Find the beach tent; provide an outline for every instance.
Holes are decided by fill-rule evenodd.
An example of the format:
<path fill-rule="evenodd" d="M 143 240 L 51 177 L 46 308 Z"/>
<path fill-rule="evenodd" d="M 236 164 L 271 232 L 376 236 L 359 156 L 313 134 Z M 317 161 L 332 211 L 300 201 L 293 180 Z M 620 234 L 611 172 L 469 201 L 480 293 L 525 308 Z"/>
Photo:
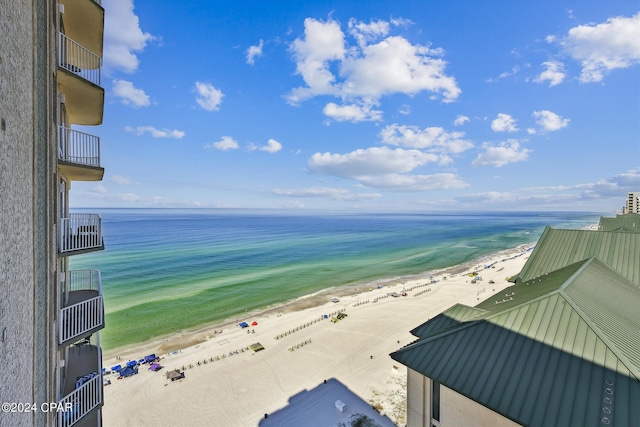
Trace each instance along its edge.
<path fill-rule="evenodd" d="M 253 344 L 252 343 L 249 347 L 255 352 L 259 352 L 258 351 L 264 350 L 264 347 L 258 342 Z"/>
<path fill-rule="evenodd" d="M 153 354 L 145 356 L 142 363 L 146 363 L 153 362 L 157 360 L 157 358 L 155 354 Z"/>
<path fill-rule="evenodd" d="M 258 323 L 259 322 L 255 321 L 250 325 L 255 326 L 259 325 L 258 324 Z"/>
<path fill-rule="evenodd" d="M 122 369 L 122 366 L 119 364 L 111 367 L 111 371 L 118 372 Z"/>
<path fill-rule="evenodd" d="M 120 371 L 120 376 L 124 378 L 132 376 L 137 374 L 138 373 L 138 369 L 134 367 L 126 367 Z"/>
<path fill-rule="evenodd" d="M 245 322 L 242 322 L 237 325 L 240 326 L 242 328 L 250 327 L 249 326 L 249 324 Z"/>
<path fill-rule="evenodd" d="M 166 372 L 166 378 L 171 380 L 172 381 L 173 381 L 184 378 L 184 373 L 180 372 L 180 370 L 176 369 L 174 370 L 173 370 Z"/>
<path fill-rule="evenodd" d="M 136 366 L 138 363 L 137 361 L 133 360 L 131 361 L 130 361 L 126 363 L 126 367 L 129 368 Z"/>
<path fill-rule="evenodd" d="M 152 363 L 148 369 L 154 372 L 155 372 L 161 369 L 161 365 L 157 363 Z"/>

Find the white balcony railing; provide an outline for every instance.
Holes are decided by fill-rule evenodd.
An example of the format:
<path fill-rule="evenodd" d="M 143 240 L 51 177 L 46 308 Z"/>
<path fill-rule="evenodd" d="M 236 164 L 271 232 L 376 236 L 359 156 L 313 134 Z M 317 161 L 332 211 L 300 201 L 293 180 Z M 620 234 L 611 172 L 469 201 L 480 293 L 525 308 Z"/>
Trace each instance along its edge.
<path fill-rule="evenodd" d="M 95 167 L 100 167 L 100 138 L 96 136 L 69 128 L 62 126 L 58 126 L 58 156 L 59 160 L 77 164 Z"/>
<path fill-rule="evenodd" d="M 86 270 L 71 270 L 66 273 L 67 278 L 66 283 L 67 290 L 70 292 L 76 291 L 89 290 L 97 291 L 102 296 L 101 277 L 100 270 Z"/>
<path fill-rule="evenodd" d="M 88 332 L 104 326 L 104 307 L 102 295 L 101 280 L 100 270 L 73 270 L 67 272 L 66 289 L 68 298 L 78 295 L 78 298 L 72 298 L 76 302 L 60 310 L 59 329 L 59 343 L 61 344 Z"/>
<path fill-rule="evenodd" d="M 97 328 L 101 328 L 104 324 L 103 307 L 103 297 L 100 295 L 64 308 L 60 310 L 60 318 L 59 323 L 60 327 L 60 344 L 65 342 Z"/>
<path fill-rule="evenodd" d="M 102 376 L 101 372 L 97 372 L 97 375 L 85 382 L 58 402 L 58 408 L 62 408 L 58 414 L 58 427 L 69 427 L 73 425 L 84 416 L 102 403 L 102 395 L 103 391 Z"/>
<path fill-rule="evenodd" d="M 97 214 L 70 214 L 68 218 L 61 218 L 59 226 L 59 244 L 58 249 L 59 253 L 65 253 L 75 251 L 91 249 L 101 249 L 103 246 L 101 224 L 101 217 Z"/>
<path fill-rule="evenodd" d="M 102 60 L 99 56 L 84 47 L 68 37 L 63 32 L 58 32 L 58 66 L 83 78 L 99 86 L 100 84 L 100 75 Z"/>

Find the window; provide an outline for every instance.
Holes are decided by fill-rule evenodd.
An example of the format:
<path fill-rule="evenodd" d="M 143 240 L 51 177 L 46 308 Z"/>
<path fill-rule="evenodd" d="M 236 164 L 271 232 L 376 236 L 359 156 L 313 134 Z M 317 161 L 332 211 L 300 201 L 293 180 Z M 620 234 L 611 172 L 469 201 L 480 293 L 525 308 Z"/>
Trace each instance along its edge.
<path fill-rule="evenodd" d="M 431 385 L 432 383 L 431 398 L 431 416 L 432 420 L 436 421 L 440 421 L 440 384 L 437 380 L 432 380 Z"/>

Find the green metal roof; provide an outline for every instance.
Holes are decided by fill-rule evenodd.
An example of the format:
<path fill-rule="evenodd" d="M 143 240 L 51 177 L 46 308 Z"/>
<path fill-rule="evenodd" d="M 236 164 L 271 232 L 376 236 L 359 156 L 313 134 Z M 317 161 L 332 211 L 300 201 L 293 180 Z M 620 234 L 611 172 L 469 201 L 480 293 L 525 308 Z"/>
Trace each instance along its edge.
<path fill-rule="evenodd" d="M 431 320 L 445 326 L 391 354 L 392 358 L 520 424 L 534 426 L 571 426 L 602 425 L 603 416 L 613 425 L 626 426 L 640 425 L 640 289 L 597 259 L 591 258 L 528 282 L 519 283 L 503 291 L 476 307 L 475 315 L 466 320 Z M 458 314 L 465 312 L 460 308 L 455 309 Z M 457 327 L 449 327 L 455 322 L 459 323 Z"/>
<path fill-rule="evenodd" d="M 625 215 L 619 215 L 614 218 L 606 217 L 601 217 L 598 228 L 599 231 L 613 231 L 636 232 L 640 232 L 640 215 L 636 214 L 629 214 Z"/>
<path fill-rule="evenodd" d="M 435 332 L 445 330 L 449 328 L 457 326 L 462 322 L 485 315 L 487 313 L 485 310 L 481 310 L 461 304 L 457 304 L 453 306 L 429 321 L 419 326 L 410 332 L 414 335 L 420 337 L 430 335 Z"/>
<path fill-rule="evenodd" d="M 525 265 L 517 277 L 517 281 L 527 281 L 576 262 L 595 256 L 607 265 L 638 286 L 640 286 L 640 233 L 578 230 L 563 230 L 546 227 Z"/>

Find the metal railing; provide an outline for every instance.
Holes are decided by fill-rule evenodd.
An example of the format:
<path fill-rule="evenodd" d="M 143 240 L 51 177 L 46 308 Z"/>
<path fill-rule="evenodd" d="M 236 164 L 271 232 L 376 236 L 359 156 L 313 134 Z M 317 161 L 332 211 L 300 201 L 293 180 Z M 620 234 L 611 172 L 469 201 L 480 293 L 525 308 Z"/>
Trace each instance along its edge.
<path fill-rule="evenodd" d="M 100 75 L 102 59 L 97 55 L 78 43 L 68 37 L 63 32 L 58 32 L 58 66 L 83 78 L 97 85 L 100 85 Z"/>
<path fill-rule="evenodd" d="M 101 280 L 101 275 L 100 270 L 71 270 L 66 273 L 67 278 L 66 281 L 67 291 L 90 290 L 98 291 L 99 294 L 102 295 Z"/>
<path fill-rule="evenodd" d="M 102 248 L 103 244 L 102 242 L 101 217 L 97 214 L 70 214 L 68 218 L 61 218 L 59 225 L 59 244 L 58 249 L 59 253 L 98 248 Z"/>
<path fill-rule="evenodd" d="M 99 371 L 96 376 L 85 382 L 79 387 L 67 395 L 58 402 L 58 408 L 62 408 L 58 414 L 58 427 L 69 427 L 73 425 L 79 420 L 93 409 L 102 403 L 102 396 L 103 390 L 102 375 Z"/>
<path fill-rule="evenodd" d="M 60 310 L 59 329 L 59 342 L 63 343 L 81 335 L 96 328 L 101 328 L 104 324 L 104 319 L 103 312 L 104 308 L 102 294 L 90 299 L 71 305 Z"/>
<path fill-rule="evenodd" d="M 69 128 L 62 126 L 58 126 L 58 158 L 60 160 L 87 166 L 100 167 L 100 138 L 96 136 Z"/>
<path fill-rule="evenodd" d="M 94 291 L 98 294 L 96 296 L 60 309 L 59 328 L 59 343 L 61 344 L 81 335 L 96 328 L 100 328 L 104 326 L 104 307 L 102 295 L 101 280 L 101 275 L 99 270 L 72 270 L 66 273 L 66 296 L 69 292 L 84 291 Z"/>

